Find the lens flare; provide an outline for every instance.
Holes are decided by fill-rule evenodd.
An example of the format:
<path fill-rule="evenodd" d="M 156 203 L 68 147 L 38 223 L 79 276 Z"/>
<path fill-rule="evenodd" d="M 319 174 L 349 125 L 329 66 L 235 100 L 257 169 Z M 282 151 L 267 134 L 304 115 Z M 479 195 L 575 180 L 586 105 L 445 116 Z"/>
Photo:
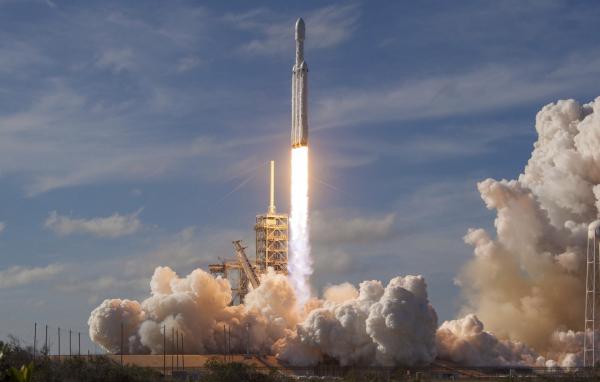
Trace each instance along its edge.
<path fill-rule="evenodd" d="M 290 224 L 290 255 L 288 261 L 288 266 L 290 274 L 297 296 L 299 305 L 303 305 L 309 299 L 310 295 L 309 278 L 312 273 L 312 261 L 310 255 L 310 248 L 308 220 L 308 147 L 304 146 L 292 149 L 291 158 L 291 210 L 289 222 Z"/>

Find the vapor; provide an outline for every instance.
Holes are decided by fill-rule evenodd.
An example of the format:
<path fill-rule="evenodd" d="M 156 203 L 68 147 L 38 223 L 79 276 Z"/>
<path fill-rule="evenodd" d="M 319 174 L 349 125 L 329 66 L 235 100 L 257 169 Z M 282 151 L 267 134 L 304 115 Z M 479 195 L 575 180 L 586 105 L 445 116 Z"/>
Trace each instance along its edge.
<path fill-rule="evenodd" d="M 176 330 L 184 335 L 186 352 L 200 354 L 222 353 L 224 349 L 223 327 L 231 331 L 231 344 L 233 352 L 244 353 L 247 345 L 253 353 L 272 354 L 293 365 L 313 365 L 327 358 L 337 359 L 342 365 L 358 364 L 371 365 L 410 365 L 431 363 L 436 355 L 435 336 L 437 325 L 437 315 L 428 300 L 425 280 L 420 276 L 395 277 L 385 287 L 380 281 L 364 281 L 358 289 L 348 283 L 328 288 L 323 299 L 312 299 L 299 309 L 294 287 L 286 276 L 270 271 L 262 276 L 260 286 L 247 295 L 243 305 L 229 306 L 232 296 L 228 281 L 211 275 L 198 268 L 182 279 L 167 267 L 157 267 L 150 283 L 150 296 L 142 302 L 116 299 L 106 300 L 93 310 L 88 321 L 91 339 L 110 352 L 117 353 L 121 351 L 121 324 L 126 338 L 124 353 L 159 354 L 163 353 L 164 333 L 169 347 L 172 330 Z"/>
<path fill-rule="evenodd" d="M 559 364 L 566 366 L 581 364 L 581 345 L 584 335 L 576 331 L 582 330 L 584 318 L 586 234 L 588 224 L 599 217 L 600 202 L 600 97 L 593 102 L 582 105 L 573 100 L 564 100 L 544 106 L 536 117 L 537 140 L 530 158 L 522 174 L 515 180 L 501 180 L 487 179 L 477 185 L 487 207 L 496 211 L 495 237 L 482 229 L 471 229 L 465 237 L 466 242 L 474 247 L 474 258 L 467 264 L 458 278 L 468 302 L 462 311 L 475 313 L 490 332 L 503 339 L 527 344 L 546 359 L 547 366 Z M 519 362 L 531 363 L 531 356 L 520 348 L 502 349 L 502 344 L 491 347 L 508 363 L 516 355 Z M 466 318 L 475 329 L 457 329 L 460 323 L 446 323 L 441 328 L 454 333 L 481 331 L 473 317 Z M 522 354 L 504 356 L 505 349 Z"/>

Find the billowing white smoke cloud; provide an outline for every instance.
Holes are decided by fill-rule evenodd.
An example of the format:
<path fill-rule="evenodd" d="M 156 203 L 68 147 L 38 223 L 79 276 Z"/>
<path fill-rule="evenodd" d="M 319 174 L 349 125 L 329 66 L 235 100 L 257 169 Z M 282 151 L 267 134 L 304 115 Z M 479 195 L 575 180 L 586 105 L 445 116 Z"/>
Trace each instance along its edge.
<path fill-rule="evenodd" d="M 460 319 L 444 322 L 437 331 L 436 338 L 438 355 L 440 359 L 449 360 L 461 365 L 476 366 L 524 366 L 573 368 L 582 364 L 583 333 L 571 331 L 556 331 L 551 336 L 549 349 L 546 353 L 546 357 L 542 356 L 529 346 L 519 341 L 498 338 L 492 333 L 485 330 L 482 322 L 474 314 L 469 314 Z"/>
<path fill-rule="evenodd" d="M 260 286 L 246 296 L 245 305 L 230 306 L 231 290 L 228 282 L 198 269 L 181 279 L 169 267 L 157 267 L 151 281 L 151 296 L 142 302 L 126 300 L 106 300 L 91 313 L 88 323 L 92 340 L 112 352 L 120 352 L 120 331 L 122 322 L 127 345 L 126 352 L 162 354 L 163 350 L 163 326 L 166 330 L 169 347 L 171 332 L 174 328 L 184 335 L 186 351 L 194 353 L 221 353 L 224 348 L 223 325 L 231 329 L 231 344 L 234 352 L 245 352 L 248 334 L 251 351 L 273 354 L 294 365 L 312 365 L 327 357 L 336 359 L 343 365 L 354 364 L 375 365 L 409 365 L 430 363 L 436 356 L 435 333 L 437 326 L 437 315 L 428 301 L 425 280 L 420 276 L 396 277 L 384 288 L 380 281 L 363 281 L 358 292 L 350 283 L 331 287 L 325 293 L 325 300 L 312 299 L 305 306 L 303 311 L 298 311 L 294 289 L 288 278 L 270 271 L 262 277 Z"/>
<path fill-rule="evenodd" d="M 359 364 L 396 365 L 429 364 L 435 357 L 435 332 L 437 325 L 437 314 L 428 301 L 425 281 L 420 275 L 393 278 L 385 288 L 379 281 L 366 281 L 360 284 L 360 291 L 353 290 L 346 284 L 328 290 L 324 295 L 334 300 L 324 300 L 322 307 L 312 310 L 295 331 L 275 345 L 281 358 L 295 364 L 310 365 L 316 364 L 326 356 L 338 360 L 341 365 Z"/>
<path fill-rule="evenodd" d="M 472 313 L 460 319 L 444 322 L 437 331 L 436 337 L 438 353 L 440 358 L 452 361 L 461 364 L 472 366 L 532 365 L 538 361 L 539 355 L 522 343 L 508 340 L 500 340 L 491 333 L 485 331 L 483 323 Z"/>
<path fill-rule="evenodd" d="M 481 229 L 470 230 L 464 240 L 475 248 L 475 256 L 467 265 L 458 279 L 469 301 L 463 312 L 475 312 L 490 331 L 499 337 L 528 344 L 545 357 L 551 359 L 547 364 L 569 366 L 580 362 L 582 334 L 575 332 L 583 327 L 585 280 L 585 252 L 587 225 L 599 216 L 600 197 L 600 98 L 583 106 L 572 100 L 561 101 L 545 106 L 536 116 L 538 138 L 527 166 L 517 180 L 500 180 L 486 179 L 477 185 L 487 208 L 496 210 L 496 238 Z M 505 359 L 519 362 L 531 362 L 526 350 L 514 348 L 514 343 L 492 341 L 482 330 L 473 316 L 461 320 L 443 324 L 438 337 L 438 344 L 442 343 L 441 354 L 456 354 L 452 349 L 463 347 L 467 353 L 490 341 L 494 344 L 482 347 L 495 351 L 465 361 L 476 363 Z M 462 339 L 465 334 L 477 340 L 466 344 Z"/>
<path fill-rule="evenodd" d="M 247 296 L 248 306 L 229 306 L 232 296 L 230 285 L 227 280 L 213 277 L 202 269 L 197 269 L 184 278 L 180 278 L 169 267 L 157 267 L 151 281 L 151 296 L 142 302 L 123 300 L 106 300 L 92 312 L 88 321 L 91 339 L 111 352 L 120 352 L 120 323 L 125 322 L 124 332 L 129 344 L 128 352 L 159 354 L 163 352 L 163 326 L 169 343 L 173 329 L 184 335 L 185 351 L 192 353 L 219 353 L 224 351 L 223 325 L 231 332 L 231 345 L 233 350 L 239 352 L 245 351 L 248 334 L 251 350 L 255 352 L 270 352 L 271 344 L 283 335 L 285 329 L 292 328 L 296 321 L 296 317 L 290 304 L 296 304 L 293 290 L 284 276 L 268 273 L 263 279 L 262 285 Z"/>

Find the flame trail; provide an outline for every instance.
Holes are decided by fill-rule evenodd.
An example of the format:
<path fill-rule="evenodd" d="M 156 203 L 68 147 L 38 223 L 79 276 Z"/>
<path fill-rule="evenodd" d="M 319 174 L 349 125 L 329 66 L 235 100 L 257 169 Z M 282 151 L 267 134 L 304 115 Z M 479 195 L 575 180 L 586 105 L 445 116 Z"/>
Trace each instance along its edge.
<path fill-rule="evenodd" d="M 290 228 L 290 254 L 288 264 L 291 279 L 297 294 L 298 302 L 301 306 L 307 301 L 310 296 L 310 289 L 308 280 L 313 271 L 312 268 L 312 261 L 310 255 L 310 248 L 308 218 L 308 147 L 303 146 L 292 149 L 291 162 L 291 201 Z"/>

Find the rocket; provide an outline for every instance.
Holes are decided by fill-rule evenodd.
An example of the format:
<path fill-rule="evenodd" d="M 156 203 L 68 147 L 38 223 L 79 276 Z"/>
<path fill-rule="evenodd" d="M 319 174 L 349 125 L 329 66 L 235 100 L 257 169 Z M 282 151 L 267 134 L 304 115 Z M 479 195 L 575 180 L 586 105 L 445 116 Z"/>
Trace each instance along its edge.
<path fill-rule="evenodd" d="M 305 25 L 303 19 L 299 18 L 295 25 L 296 57 L 292 72 L 292 117 L 291 144 L 292 148 L 307 146 L 308 142 L 307 98 L 308 93 L 307 85 L 308 67 L 304 59 L 304 51 Z"/>

